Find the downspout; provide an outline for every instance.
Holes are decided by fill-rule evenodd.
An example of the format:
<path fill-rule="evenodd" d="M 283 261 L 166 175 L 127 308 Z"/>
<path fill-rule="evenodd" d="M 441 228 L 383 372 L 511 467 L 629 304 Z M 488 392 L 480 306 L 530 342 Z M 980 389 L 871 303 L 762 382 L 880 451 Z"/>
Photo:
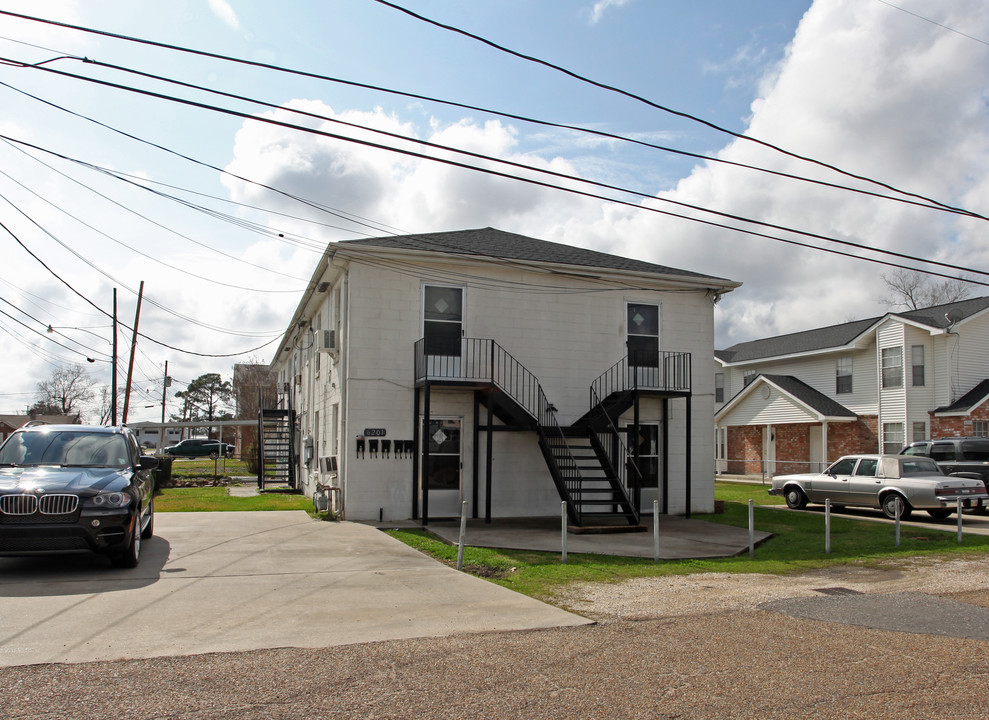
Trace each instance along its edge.
<path fill-rule="evenodd" d="M 340 310 L 342 338 L 338 339 L 339 345 L 338 379 L 340 384 L 340 406 L 338 436 L 338 484 L 341 488 L 339 494 L 341 504 L 338 512 L 341 519 L 346 519 L 345 511 L 349 485 L 347 481 L 348 449 L 348 429 L 349 406 L 347 402 L 349 391 L 349 343 L 350 321 L 349 307 L 350 303 L 349 264 L 342 268 L 341 288 L 340 297 L 342 306 Z"/>

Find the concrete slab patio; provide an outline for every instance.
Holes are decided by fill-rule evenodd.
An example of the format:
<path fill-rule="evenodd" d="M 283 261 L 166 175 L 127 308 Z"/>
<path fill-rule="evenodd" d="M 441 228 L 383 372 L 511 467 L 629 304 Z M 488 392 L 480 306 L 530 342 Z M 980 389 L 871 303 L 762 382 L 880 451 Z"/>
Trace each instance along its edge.
<path fill-rule="evenodd" d="M 145 543 L 140 566 L 131 571 L 112 569 L 103 558 L 88 555 L 0 559 L 0 666 L 138 658 L 285 647 L 322 647 L 385 640 L 479 632 L 531 629 L 588 624 L 588 620 L 444 566 L 369 526 L 315 521 L 301 511 L 282 512 L 157 513 L 155 537 Z"/>
<path fill-rule="evenodd" d="M 676 516 L 662 515 L 659 524 L 659 556 L 661 560 L 727 557 L 747 552 L 749 545 L 749 534 L 747 529 Z M 480 519 L 468 520 L 464 544 L 480 547 L 562 552 L 561 518 L 537 518 L 495 519 L 489 524 Z M 647 516 L 642 522 L 648 527 L 646 532 L 567 533 L 567 552 L 647 558 L 653 558 L 655 551 L 652 518 Z M 455 544 L 459 542 L 460 521 L 430 521 L 427 529 L 447 541 Z M 758 531 L 753 535 L 757 546 L 772 534 Z"/>

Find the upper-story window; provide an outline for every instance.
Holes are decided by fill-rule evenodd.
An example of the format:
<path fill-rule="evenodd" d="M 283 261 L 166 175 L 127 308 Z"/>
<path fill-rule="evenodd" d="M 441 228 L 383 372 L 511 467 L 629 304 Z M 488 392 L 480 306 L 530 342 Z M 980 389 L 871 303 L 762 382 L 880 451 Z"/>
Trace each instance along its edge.
<path fill-rule="evenodd" d="M 724 373 L 715 373 L 715 399 L 716 403 L 724 403 L 725 399 L 725 378 Z"/>
<path fill-rule="evenodd" d="M 851 357 L 844 357 L 836 359 L 836 394 L 851 393 L 853 389 L 852 376 L 853 361 Z"/>
<path fill-rule="evenodd" d="M 882 388 L 898 388 L 903 386 L 902 347 L 890 347 L 882 349 L 881 353 L 882 377 Z"/>
<path fill-rule="evenodd" d="M 925 386 L 924 345 L 914 345 L 911 349 L 912 371 L 912 386 Z"/>
<path fill-rule="evenodd" d="M 743 372 L 743 387 L 747 387 L 758 375 L 758 370 L 747 370 Z"/>

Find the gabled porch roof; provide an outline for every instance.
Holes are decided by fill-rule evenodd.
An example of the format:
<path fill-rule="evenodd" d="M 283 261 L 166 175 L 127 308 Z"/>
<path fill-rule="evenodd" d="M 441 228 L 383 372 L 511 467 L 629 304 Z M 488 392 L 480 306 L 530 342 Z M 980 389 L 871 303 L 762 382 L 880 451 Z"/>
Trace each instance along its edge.
<path fill-rule="evenodd" d="M 732 425 L 731 418 L 734 412 L 745 402 L 754 398 L 763 403 L 767 409 L 770 404 L 777 401 L 772 392 L 766 393 L 766 389 L 775 389 L 801 416 L 800 421 L 790 420 L 785 422 L 852 422 L 857 419 L 857 414 L 795 377 L 786 375 L 760 375 L 715 413 L 715 420 L 718 425 Z M 773 424 L 786 424 L 783 422 L 777 422 Z M 752 424 L 748 422 L 736 424 Z"/>

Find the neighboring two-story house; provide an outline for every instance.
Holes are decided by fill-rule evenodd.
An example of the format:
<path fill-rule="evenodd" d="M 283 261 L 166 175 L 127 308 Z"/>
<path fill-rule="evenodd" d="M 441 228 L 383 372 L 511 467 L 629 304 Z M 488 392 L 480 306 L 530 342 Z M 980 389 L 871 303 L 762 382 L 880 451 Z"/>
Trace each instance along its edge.
<path fill-rule="evenodd" d="M 843 454 L 861 452 L 898 452 L 906 443 L 942 436 L 985 435 L 989 432 L 989 296 L 917 310 L 897 313 L 797 333 L 741 343 L 715 353 L 718 366 L 715 377 L 716 408 L 715 429 L 719 472 L 737 474 L 799 472 L 820 469 Z"/>
<path fill-rule="evenodd" d="M 681 514 L 713 510 L 714 450 L 709 426 L 713 412 L 713 304 L 739 283 L 487 228 L 474 230 L 343 241 L 328 245 L 270 366 L 278 373 L 279 407 L 263 409 L 262 486 L 283 481 L 308 493 L 331 487 L 333 500 L 345 518 L 356 520 L 434 519 L 459 515 L 464 501 L 475 518 L 558 515 L 564 501 L 572 524 L 638 523 L 642 510 Z M 291 448 L 286 467 L 279 464 L 280 442 Z"/>

